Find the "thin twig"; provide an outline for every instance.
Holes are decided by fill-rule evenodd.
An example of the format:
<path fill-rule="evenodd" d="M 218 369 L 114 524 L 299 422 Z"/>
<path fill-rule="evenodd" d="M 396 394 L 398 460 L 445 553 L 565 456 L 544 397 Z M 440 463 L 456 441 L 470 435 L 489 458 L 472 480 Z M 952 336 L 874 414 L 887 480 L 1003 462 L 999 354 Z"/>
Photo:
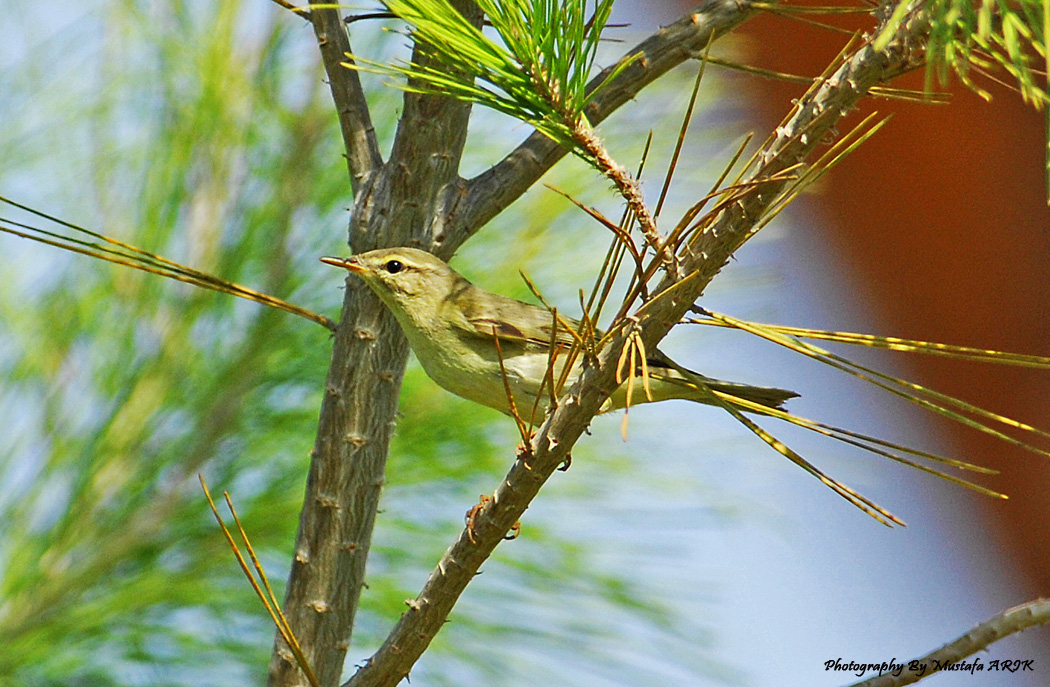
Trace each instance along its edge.
<path fill-rule="evenodd" d="M 321 325 L 333 332 L 337 325 L 329 318 L 260 291 L 175 262 L 158 254 L 146 251 L 127 243 L 69 222 L 4 197 L 0 195 L 0 202 L 13 206 L 86 236 L 97 239 L 100 243 L 78 238 L 13 220 L 0 217 L 0 232 L 8 234 L 83 255 L 154 274 L 202 288 L 238 297 L 293 314 Z"/>
<path fill-rule="evenodd" d="M 338 116 L 343 139 L 353 195 L 357 196 L 365 180 L 381 166 L 383 162 L 367 102 L 357 71 L 341 66 L 351 53 L 349 36 L 337 6 L 325 6 L 314 8 L 310 16 Z"/>
<path fill-rule="evenodd" d="M 1050 599 L 1037 599 L 1009 609 L 976 626 L 964 635 L 923 656 L 902 664 L 898 675 L 896 670 L 854 683 L 849 687 L 905 687 L 939 671 L 969 667 L 965 665 L 957 665 L 967 657 L 985 649 L 998 640 L 1029 628 L 1047 624 L 1050 620 Z M 1031 670 L 1031 661 L 1017 661 L 1016 668 L 1023 669 L 1026 662 Z M 982 663 L 982 659 L 978 657 L 969 663 L 975 666 Z"/>

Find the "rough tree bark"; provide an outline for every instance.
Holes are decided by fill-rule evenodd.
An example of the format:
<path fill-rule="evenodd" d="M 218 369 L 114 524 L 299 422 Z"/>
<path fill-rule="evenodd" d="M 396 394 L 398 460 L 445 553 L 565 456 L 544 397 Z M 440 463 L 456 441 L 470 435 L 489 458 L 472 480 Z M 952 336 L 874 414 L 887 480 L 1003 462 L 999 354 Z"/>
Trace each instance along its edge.
<path fill-rule="evenodd" d="M 359 280 L 348 279 L 324 394 L 284 606 L 291 627 L 321 686 L 338 684 L 364 580 L 365 569 L 408 350 L 407 343 L 391 314 Z M 471 105 L 436 96 L 408 92 L 389 162 L 382 162 L 357 73 L 340 65 L 350 51 L 349 38 L 338 10 L 317 8 L 310 13 L 340 118 L 355 201 L 350 226 L 350 245 L 355 253 L 390 245 L 414 245 L 439 251 L 443 223 L 460 194 L 458 171 Z M 308 684 L 280 636 L 275 641 L 268 682 L 273 687 Z M 480 13 L 470 0 L 454 0 L 453 5 L 480 26 Z M 417 45 L 413 58 L 427 60 Z"/>

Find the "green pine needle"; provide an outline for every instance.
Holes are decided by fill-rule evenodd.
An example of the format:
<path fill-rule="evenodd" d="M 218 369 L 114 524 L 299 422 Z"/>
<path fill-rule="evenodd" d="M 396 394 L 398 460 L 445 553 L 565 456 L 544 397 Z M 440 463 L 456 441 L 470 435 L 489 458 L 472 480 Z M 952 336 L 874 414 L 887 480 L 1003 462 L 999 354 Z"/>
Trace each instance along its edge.
<path fill-rule="evenodd" d="M 430 65 L 378 63 L 354 54 L 344 66 L 396 78 L 396 85 L 408 91 L 440 93 L 488 107 L 527 123 L 586 158 L 588 153 L 574 140 L 573 130 L 586 120 L 582 111 L 599 90 L 631 62 L 625 59 L 600 85 L 587 89 L 600 39 L 609 19 L 613 0 L 557 2 L 553 0 L 477 0 L 494 31 L 493 38 L 458 13 L 447 0 L 389 0 L 384 3 L 389 10 L 408 24 L 412 38 L 436 58 Z"/>

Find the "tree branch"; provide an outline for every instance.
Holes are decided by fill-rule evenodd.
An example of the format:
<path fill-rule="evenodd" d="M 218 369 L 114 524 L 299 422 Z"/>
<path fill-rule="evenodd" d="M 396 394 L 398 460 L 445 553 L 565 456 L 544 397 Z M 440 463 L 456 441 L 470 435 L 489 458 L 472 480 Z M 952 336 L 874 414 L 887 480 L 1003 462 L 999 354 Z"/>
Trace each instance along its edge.
<path fill-rule="evenodd" d="M 382 159 L 367 103 L 357 71 L 343 66 L 343 62 L 350 60 L 351 49 L 348 32 L 337 8 L 315 8 L 309 14 L 316 36 L 340 123 L 353 194 L 357 196 L 360 188 L 365 179 L 382 165 Z"/>
<path fill-rule="evenodd" d="M 597 87 L 619 64 L 633 56 L 641 55 L 603 88 L 587 107 L 586 114 L 590 125 L 595 126 L 617 109 L 632 99 L 646 86 L 673 68 L 704 50 L 710 41 L 718 39 L 757 13 L 748 0 L 705 0 L 682 18 L 654 34 L 627 52 L 621 60 L 601 72 L 589 82 L 588 93 Z M 449 242 L 460 245 L 527 190 L 548 170 L 568 152 L 545 135 L 535 132 L 501 161 L 467 183 L 466 196 L 454 225 L 449 230 Z"/>
<path fill-rule="evenodd" d="M 340 324 L 336 331 L 331 365 L 328 373 L 295 546 L 295 552 L 283 606 L 287 619 L 322 687 L 337 684 L 349 644 L 385 470 L 387 451 L 408 349 L 398 326 L 386 309 L 360 281 L 348 281 Z M 268 684 L 275 687 L 307 684 L 284 641 L 276 637 Z"/>
<path fill-rule="evenodd" d="M 1050 600 L 1039 599 L 1009 609 L 978 625 L 965 634 L 930 653 L 909 662 L 899 675 L 888 673 L 855 683 L 849 687 L 901 687 L 912 684 L 986 648 L 998 640 L 1026 629 L 1050 622 Z"/>
<path fill-rule="evenodd" d="M 446 620 L 461 593 L 557 467 L 566 460 L 571 449 L 608 396 L 616 387 L 617 359 L 632 330 L 622 327 L 600 353 L 596 364 L 585 368 L 571 391 L 535 434 L 529 451 L 522 452 L 492 498 L 481 505 L 470 526 L 445 553 L 423 587 L 376 654 L 343 687 L 393 687 L 405 677 Z M 909 69 L 922 54 L 922 43 L 928 26 L 920 9 L 912 8 L 912 15 L 898 25 L 897 33 L 882 51 L 863 46 L 830 77 L 803 97 L 787 122 L 768 141 L 750 180 L 766 180 L 806 159 L 821 141 L 834 135 L 833 127 L 866 95 L 871 86 L 884 82 Z M 682 254 L 683 280 L 665 277 L 654 297 L 635 313 L 635 330 L 650 351 L 688 310 L 732 254 L 754 233 L 755 224 L 772 205 L 788 180 L 778 180 L 751 186 L 745 185 L 708 230 L 694 236 Z"/>
<path fill-rule="evenodd" d="M 390 312 L 359 279 L 349 277 L 323 399 L 284 606 L 287 619 L 322 687 L 337 685 L 349 644 L 364 577 L 408 349 L 404 336 Z M 313 11 L 315 30 L 322 25 L 329 40 L 319 40 L 342 121 L 352 178 L 356 183 L 349 235 L 354 253 L 385 246 L 405 245 L 438 248 L 441 222 L 458 197 L 458 172 L 471 104 L 436 95 L 408 94 L 389 163 L 381 165 L 355 71 L 331 64 L 330 59 L 346 60 L 341 42 L 346 36 L 337 12 L 317 8 Z M 305 685 L 305 679 L 281 638 L 276 637 L 268 684 L 272 687 Z M 480 26 L 481 15 L 471 0 L 453 0 L 454 7 Z"/>
<path fill-rule="evenodd" d="M 383 246 L 417 245 L 447 260 L 458 246 L 448 246 L 445 224 L 458 213 L 457 207 L 463 197 L 462 182 L 458 175 L 459 164 L 465 142 L 471 104 L 426 92 L 405 91 L 403 98 L 404 106 L 391 154 L 387 179 L 395 187 L 390 190 L 399 198 L 398 212 L 407 215 L 407 223 L 385 225 L 383 234 L 376 235 L 373 228 L 368 228 L 372 235 L 351 235 L 351 243 L 357 252 Z M 415 45 L 411 62 L 423 69 L 430 67 L 442 68 L 425 45 Z M 479 28 L 484 16 L 470 0 L 452 0 L 452 5 Z M 424 160 L 429 167 L 426 172 L 412 169 Z"/>

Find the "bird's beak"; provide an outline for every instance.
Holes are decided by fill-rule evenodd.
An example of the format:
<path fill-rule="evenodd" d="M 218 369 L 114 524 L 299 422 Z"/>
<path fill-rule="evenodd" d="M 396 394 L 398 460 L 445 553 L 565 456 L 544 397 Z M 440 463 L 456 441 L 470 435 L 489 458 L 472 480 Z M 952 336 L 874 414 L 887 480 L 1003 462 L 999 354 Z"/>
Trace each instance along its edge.
<path fill-rule="evenodd" d="M 366 272 L 367 268 L 357 262 L 354 257 L 345 258 L 337 257 L 329 257 L 320 257 L 321 262 L 346 269 L 351 272 L 357 274 L 362 274 Z"/>

